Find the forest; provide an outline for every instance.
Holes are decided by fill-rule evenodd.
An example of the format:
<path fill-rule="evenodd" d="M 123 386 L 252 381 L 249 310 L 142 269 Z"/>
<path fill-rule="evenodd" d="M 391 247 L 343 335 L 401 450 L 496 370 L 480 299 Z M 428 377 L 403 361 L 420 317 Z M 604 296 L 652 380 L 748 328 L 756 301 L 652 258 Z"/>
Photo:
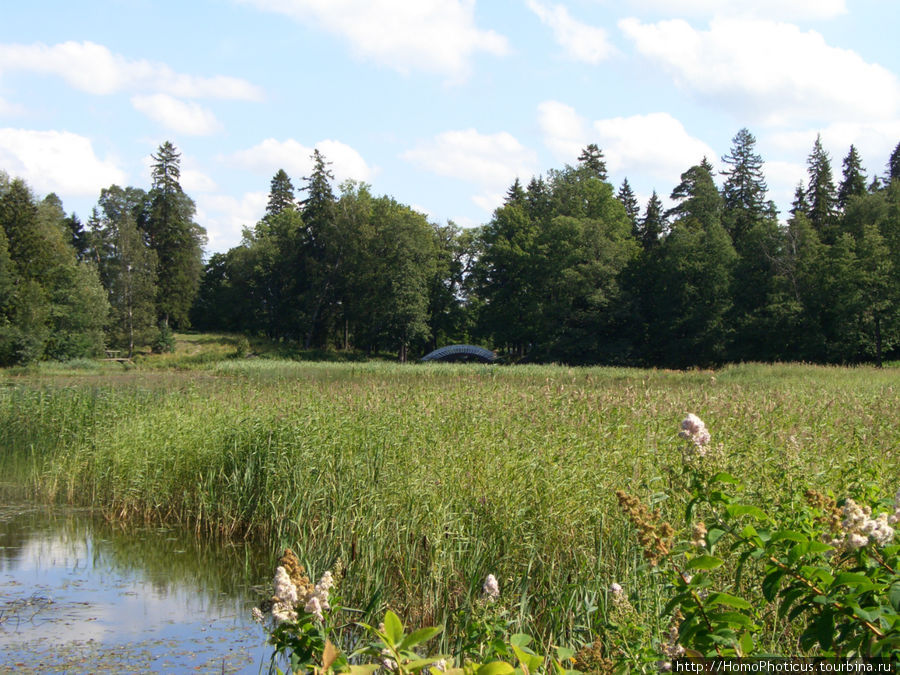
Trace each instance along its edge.
<path fill-rule="evenodd" d="M 0 173 L 0 366 L 100 356 L 104 349 L 167 351 L 173 344 L 172 330 L 193 329 L 267 337 L 300 350 L 344 350 L 373 355 L 391 352 L 404 362 L 442 345 L 465 342 L 493 348 L 509 362 L 550 362 L 683 368 L 746 361 L 880 364 L 900 357 L 900 143 L 894 150 L 884 173 L 868 176 L 856 147 L 850 146 L 837 178 L 820 137 L 816 139 L 789 212 L 780 216 L 769 197 L 755 137 L 741 128 L 716 173 L 706 157 L 686 170 L 670 194 L 673 206 L 667 210 L 655 191 L 642 208 L 626 178 L 617 189 L 609 180 L 602 150 L 591 143 L 572 164 L 512 184 L 488 223 L 474 229 L 431 223 L 424 215 L 388 196 L 375 196 L 367 184 L 349 181 L 336 186 L 326 157 L 314 150 L 312 171 L 296 187 L 284 169 L 274 173 L 264 218 L 244 231 L 240 245 L 204 260 L 205 231 L 195 220 L 195 204 L 180 186 L 180 153 L 167 141 L 154 153 L 150 189 L 112 185 L 104 190 L 86 223 L 66 212 L 55 193 L 39 199 L 23 180 Z"/>

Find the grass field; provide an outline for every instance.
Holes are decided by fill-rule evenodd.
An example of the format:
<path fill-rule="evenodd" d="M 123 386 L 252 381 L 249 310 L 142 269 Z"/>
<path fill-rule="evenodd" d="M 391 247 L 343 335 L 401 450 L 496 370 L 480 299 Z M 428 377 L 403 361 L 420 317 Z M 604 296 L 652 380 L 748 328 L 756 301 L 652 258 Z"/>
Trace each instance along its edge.
<path fill-rule="evenodd" d="M 316 575 L 340 557 L 349 566 L 343 594 L 350 607 L 391 606 L 413 625 L 454 624 L 454 612 L 477 596 L 485 575 L 495 573 L 514 624 L 549 644 L 589 643 L 604 612 L 610 582 L 631 589 L 632 603 L 644 622 L 656 623 L 664 599 L 646 571 L 631 525 L 616 505 L 615 490 L 626 489 L 680 523 L 685 499 L 670 488 L 681 459 L 677 428 L 686 411 L 700 415 L 711 429 L 716 464 L 743 480 L 744 500 L 790 509 L 808 487 L 840 496 L 871 483 L 891 495 L 900 481 L 900 370 L 789 365 L 738 365 L 715 371 L 682 372 L 545 366 L 403 365 L 387 363 L 315 363 L 264 358 L 236 359 L 225 340 L 182 335 L 177 355 L 130 366 L 86 361 L 0 375 L 0 477 L 7 487 L 44 500 L 93 505 L 113 517 L 166 520 L 233 536 L 258 538 L 273 551 L 291 545 Z M 773 625 L 769 647 L 777 651 L 788 638 Z"/>

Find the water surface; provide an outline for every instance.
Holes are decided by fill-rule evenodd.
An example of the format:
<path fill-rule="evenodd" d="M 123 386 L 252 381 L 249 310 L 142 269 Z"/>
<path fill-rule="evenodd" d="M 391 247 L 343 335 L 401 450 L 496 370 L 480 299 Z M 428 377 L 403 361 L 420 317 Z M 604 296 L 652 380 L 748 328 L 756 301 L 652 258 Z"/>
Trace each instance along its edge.
<path fill-rule="evenodd" d="M 224 543 L 170 528 L 116 526 L 92 517 L 88 511 L 21 505 L 0 505 L 0 672 L 35 673 L 65 672 L 266 673 L 269 654 L 261 628 L 250 620 L 250 608 L 268 591 L 272 562 L 245 543 Z"/>

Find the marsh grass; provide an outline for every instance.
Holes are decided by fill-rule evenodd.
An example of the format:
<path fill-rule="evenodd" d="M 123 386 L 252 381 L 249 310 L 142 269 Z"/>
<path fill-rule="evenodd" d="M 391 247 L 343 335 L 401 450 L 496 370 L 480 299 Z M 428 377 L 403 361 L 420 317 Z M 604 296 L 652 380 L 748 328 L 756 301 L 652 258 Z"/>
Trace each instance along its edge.
<path fill-rule="evenodd" d="M 448 624 L 444 640 L 452 640 L 454 620 L 479 593 L 485 575 L 495 573 L 518 628 L 531 633 L 544 645 L 589 643 L 606 610 L 606 590 L 613 580 L 629 590 L 635 608 L 654 631 L 665 599 L 644 564 L 632 529 L 616 505 L 615 490 L 622 487 L 648 501 L 675 523 L 682 523 L 683 498 L 671 492 L 671 468 L 681 462 L 676 426 L 687 410 L 703 417 L 721 448 L 722 465 L 744 481 L 748 498 L 788 508 L 808 486 L 840 495 L 871 482 L 892 493 L 900 477 L 897 372 L 888 370 L 746 365 L 687 372 L 541 366 L 407 365 L 383 363 L 314 363 L 290 360 L 222 358 L 196 364 L 193 371 L 131 371 L 110 376 L 67 372 L 57 377 L 8 377 L 0 395 L 1 476 L 44 500 L 93 505 L 112 517 L 183 523 L 197 530 L 262 540 L 274 552 L 287 545 L 300 552 L 312 574 L 320 574 L 340 557 L 348 564 L 344 604 L 374 613 L 387 604 L 413 625 Z M 772 630 L 772 648 L 776 650 L 785 633 Z"/>

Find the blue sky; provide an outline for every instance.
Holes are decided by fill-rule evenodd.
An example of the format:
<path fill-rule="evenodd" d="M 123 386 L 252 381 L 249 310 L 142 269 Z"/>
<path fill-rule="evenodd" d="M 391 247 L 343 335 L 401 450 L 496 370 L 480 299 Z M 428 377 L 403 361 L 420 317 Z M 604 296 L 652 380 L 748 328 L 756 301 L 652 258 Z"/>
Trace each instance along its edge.
<path fill-rule="evenodd" d="M 298 187 L 309 170 L 312 148 L 322 150 L 339 180 L 355 178 L 426 213 L 432 221 L 472 226 L 487 222 L 511 181 L 575 163 L 580 148 L 594 141 L 605 151 L 611 181 L 618 186 L 626 175 L 643 203 L 653 189 L 667 197 L 683 171 L 706 155 L 719 170 L 736 132 L 745 126 L 756 136 L 772 198 L 785 211 L 799 181 L 806 181 L 806 160 L 818 132 L 831 156 L 836 180 L 851 142 L 858 147 L 869 176 L 883 173 L 889 154 L 900 140 L 900 51 L 896 46 L 900 4 L 894 0 L 277 0 L 101 0 L 79 3 L 35 0 L 29 3 L 5 3 L 0 24 L 0 170 L 25 178 L 40 197 L 52 191 L 85 221 L 102 188 L 114 183 L 148 188 L 150 155 L 166 139 L 182 151 L 182 186 L 197 202 L 197 221 L 208 230 L 210 254 L 238 244 L 242 226 L 251 226 L 262 216 L 272 175 L 283 167 Z"/>

